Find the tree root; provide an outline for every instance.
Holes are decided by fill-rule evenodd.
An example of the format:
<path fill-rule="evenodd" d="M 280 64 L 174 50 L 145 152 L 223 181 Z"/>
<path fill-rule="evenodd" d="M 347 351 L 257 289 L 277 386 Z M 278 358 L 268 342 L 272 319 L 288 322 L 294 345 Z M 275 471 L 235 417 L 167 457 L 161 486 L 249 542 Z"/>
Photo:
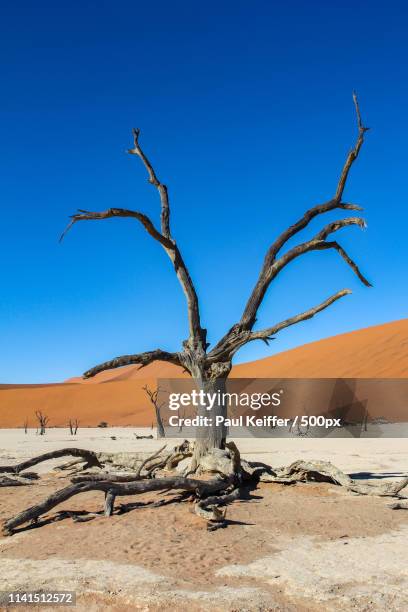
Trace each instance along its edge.
<path fill-rule="evenodd" d="M 166 447 L 164 447 L 150 455 L 142 452 L 129 452 L 115 453 L 95 452 L 83 449 L 73 448 L 66 448 L 46 453 L 12 466 L 0 466 L 0 473 L 13 474 L 19 474 L 29 468 L 42 462 L 66 456 L 76 457 L 77 459 L 57 467 L 58 470 L 63 471 L 77 467 L 82 471 L 90 467 L 97 468 L 102 468 L 107 465 L 126 470 L 133 470 L 140 475 L 141 471 L 151 461 L 158 459 L 155 464 L 149 465 L 148 470 L 150 473 L 154 470 L 158 469 L 167 465 L 168 469 L 174 468 L 183 459 L 191 455 L 190 443 L 187 440 L 182 443 L 164 456 L 160 456 Z"/>
<path fill-rule="evenodd" d="M 195 505 L 195 513 L 202 518 L 208 521 L 207 529 L 212 532 L 225 524 L 226 514 L 227 509 L 221 510 L 219 507 L 220 505 L 225 506 L 230 503 L 239 499 L 241 495 L 241 492 L 239 488 L 235 488 L 229 493 L 216 496 L 211 496 L 199 501 Z"/>
<path fill-rule="evenodd" d="M 38 479 L 38 475 L 33 472 L 27 472 L 22 476 L 16 475 L 12 477 L 6 475 L 4 476 L 0 476 L 0 487 L 32 485 L 34 481 Z"/>
<path fill-rule="evenodd" d="M 88 465 L 100 465 L 98 458 L 99 453 L 87 450 L 74 448 L 65 448 L 46 453 L 25 461 L 13 466 L 0 466 L 0 473 L 7 473 L 18 474 L 31 467 L 45 461 L 66 456 L 81 457 Z"/>
<path fill-rule="evenodd" d="M 57 491 L 41 502 L 21 512 L 15 516 L 5 521 L 3 531 L 5 535 L 11 535 L 16 528 L 25 523 L 35 520 L 53 508 L 78 494 L 90 491 L 101 491 L 106 493 L 105 514 L 112 514 L 115 497 L 132 495 L 155 491 L 171 490 L 175 489 L 194 492 L 201 497 L 213 493 L 221 491 L 231 484 L 222 479 L 215 479 L 207 481 L 176 476 L 176 477 L 135 481 L 127 483 L 118 483 L 107 480 L 94 482 L 86 482 L 76 483 Z"/>
<path fill-rule="evenodd" d="M 403 510 L 408 510 L 408 503 L 407 501 L 403 502 L 396 502 L 395 503 L 389 504 L 389 508 L 394 510 L 405 509 Z"/>
<path fill-rule="evenodd" d="M 317 461 L 307 462 L 299 460 L 286 467 L 273 470 L 268 466 L 258 475 L 261 482 L 273 482 L 285 484 L 291 484 L 297 482 L 305 482 L 309 481 L 328 482 L 344 487 L 349 491 L 364 495 L 385 496 L 396 497 L 408 484 L 408 478 L 404 478 L 397 482 L 385 483 L 374 483 L 366 484 L 356 481 L 329 462 L 321 461 Z"/>
<path fill-rule="evenodd" d="M 344 487 L 346 490 L 362 495 L 401 497 L 401 492 L 408 484 L 408 477 L 396 482 L 367 484 L 356 481 L 329 462 L 321 461 L 297 461 L 288 466 L 275 469 L 265 464 L 243 461 L 234 442 L 227 443 L 225 450 L 213 449 L 201 458 L 198 471 L 215 474 L 211 480 L 201 480 L 183 475 L 155 478 L 155 474 L 160 470 L 174 469 L 182 459 L 193 456 L 193 445 L 186 441 L 169 452 L 165 452 L 165 446 L 148 456 L 137 453 L 120 453 L 116 454 L 94 453 L 77 449 L 62 449 L 7 468 L 8 473 L 16 474 L 42 461 L 67 455 L 79 457 L 101 471 L 74 476 L 71 480 L 72 484 L 56 492 L 40 503 L 5 521 L 3 532 L 10 536 L 17 527 L 31 521 L 37 521 L 40 516 L 74 496 L 87 491 L 101 491 L 105 493 L 104 515 L 109 516 L 113 514 L 116 497 L 157 491 L 164 492 L 179 490 L 190 493 L 195 502 L 194 509 L 196 514 L 206 520 L 210 531 L 226 525 L 226 509 L 220 508 L 242 497 L 240 486 L 245 482 L 272 482 L 284 484 L 294 484 L 300 482 L 327 482 Z M 27 480 L 28 473 L 22 476 L 2 477 L 11 480 Z M 106 472 L 107 465 L 120 467 L 118 472 Z M 399 503 L 390 507 L 397 508 L 408 508 L 408 503 Z M 130 465 L 132 470 L 124 471 Z M 7 486 L 17 484 L 10 482 Z M 3 466 L 0 471 L 6 471 Z"/>
<path fill-rule="evenodd" d="M 75 475 L 70 478 L 71 483 L 96 482 L 100 481 L 123 482 L 133 482 L 138 479 L 135 476 L 135 472 L 103 472 L 99 473 L 86 473 L 82 475 Z"/>

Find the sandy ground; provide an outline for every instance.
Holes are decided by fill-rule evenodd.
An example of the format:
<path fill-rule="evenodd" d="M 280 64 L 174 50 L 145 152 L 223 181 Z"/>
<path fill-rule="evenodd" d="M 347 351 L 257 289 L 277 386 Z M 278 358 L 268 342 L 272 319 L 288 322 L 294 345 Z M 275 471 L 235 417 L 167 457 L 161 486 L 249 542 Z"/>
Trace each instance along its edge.
<path fill-rule="evenodd" d="M 155 508 L 148 505 L 158 497 L 151 494 L 137 497 L 141 507 L 129 511 L 125 506 L 136 498 L 121 498 L 123 512 L 108 518 L 100 516 L 87 523 L 76 523 L 66 518 L 21 531 L 12 537 L 0 538 L 0 590 L 45 589 L 63 589 L 77 591 L 77 610 L 157 610 L 163 606 L 171 610 L 283 610 L 287 611 L 342 610 L 408 610 L 408 512 L 388 509 L 389 499 L 357 496 L 328 484 L 303 484 L 289 487 L 266 483 L 247 493 L 250 499 L 230 505 L 227 515 L 232 524 L 213 533 L 207 532 L 203 520 L 192 513 L 188 502 Z M 407 441 L 400 439 L 320 440 L 303 438 L 291 440 L 237 440 L 244 458 L 264 461 L 274 466 L 286 464 L 297 458 L 331 460 L 342 469 L 361 478 L 397 478 L 408 473 Z M 156 440 L 136 440 L 134 433 L 149 435 L 151 430 L 113 429 L 81 429 L 75 439 L 62 430 L 49 430 L 45 436 L 14 430 L 0 430 L 0 464 L 11 463 L 56 448 L 74 446 L 103 451 L 152 451 L 162 444 Z M 66 481 L 50 462 L 41 466 L 41 482 L 31 487 L 0 488 L 0 521 L 65 485 Z M 91 492 L 70 500 L 57 509 L 100 511 L 103 501 L 100 493 Z"/>

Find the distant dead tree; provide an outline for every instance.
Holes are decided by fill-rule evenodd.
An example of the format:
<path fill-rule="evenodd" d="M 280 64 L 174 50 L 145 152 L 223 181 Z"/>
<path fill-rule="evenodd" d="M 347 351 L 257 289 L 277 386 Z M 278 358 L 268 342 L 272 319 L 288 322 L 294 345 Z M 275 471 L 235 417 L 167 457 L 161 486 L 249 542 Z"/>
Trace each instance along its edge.
<path fill-rule="evenodd" d="M 27 434 L 28 430 L 28 421 L 26 418 L 24 422 L 23 421 L 23 426 L 25 434 Z"/>
<path fill-rule="evenodd" d="M 369 417 L 367 406 L 367 402 L 365 402 L 365 410 L 363 420 L 363 427 L 365 432 L 367 432 L 368 419 Z"/>
<path fill-rule="evenodd" d="M 144 385 L 143 389 L 148 397 L 153 406 L 155 410 L 157 430 L 157 437 L 161 438 L 165 437 L 165 431 L 163 423 L 161 416 L 161 410 L 162 406 L 158 403 L 158 395 L 161 389 L 152 390 L 148 385 Z"/>
<path fill-rule="evenodd" d="M 304 437 L 308 436 L 310 428 L 310 425 L 309 418 L 307 418 L 307 422 L 306 426 L 302 429 L 299 422 L 299 419 L 296 419 L 296 423 L 294 418 L 290 422 L 289 433 L 293 433 L 296 436 L 300 437 Z M 308 413 L 305 413 L 305 416 L 309 417 Z"/>
<path fill-rule="evenodd" d="M 189 334 L 178 352 L 169 352 L 158 348 L 151 351 L 117 357 L 94 367 L 84 373 L 84 378 L 90 378 L 103 371 L 132 364 L 144 367 L 157 360 L 169 362 L 184 369 L 197 381 L 200 388 L 208 393 L 223 393 L 235 354 L 250 341 L 261 340 L 267 344 L 283 329 L 311 318 L 350 293 L 350 289 L 342 289 L 319 304 L 279 322 L 261 329 L 254 329 L 260 307 L 271 284 L 288 265 L 307 253 L 333 251 L 341 257 L 366 287 L 371 286 L 353 259 L 332 235 L 344 228 L 355 226 L 361 228 L 367 227 L 361 216 L 350 216 L 329 222 L 310 238 L 288 247 L 288 243 L 320 215 L 335 211 L 360 211 L 362 207 L 344 200 L 343 195 L 351 167 L 359 155 L 367 129 L 363 124 L 357 98 L 353 92 L 358 132 L 355 144 L 346 157 L 339 179 L 333 194 L 328 200 L 309 209 L 297 220 L 280 234 L 267 250 L 263 264 L 239 319 L 209 351 L 210 344 L 207 339 L 207 331 L 202 325 L 199 302 L 195 286 L 170 226 L 170 205 L 167 187 L 160 180 L 140 144 L 140 129 L 133 129 L 133 147 L 127 152 L 139 158 L 147 171 L 149 183 L 158 189 L 161 205 L 160 228 L 143 212 L 116 207 L 100 212 L 81 210 L 74 214 L 62 235 L 61 240 L 73 225 L 80 221 L 116 218 L 131 218 L 138 222 L 163 249 L 171 262 L 186 299 Z M 226 441 L 226 427 L 214 425 L 216 419 L 212 419 L 212 426 L 198 428 L 197 438 L 194 448 L 194 464 L 197 468 L 202 458 L 213 448 L 224 449 Z M 213 408 L 213 416 L 226 414 L 226 405 L 221 401 Z M 199 408 L 198 415 L 206 415 L 206 406 Z"/>
<path fill-rule="evenodd" d="M 76 417 L 75 419 L 71 419 L 69 420 L 69 424 L 70 434 L 72 435 L 76 435 L 77 433 L 78 428 L 79 424 L 79 421 Z"/>
<path fill-rule="evenodd" d="M 183 425 L 185 417 L 186 411 L 185 413 L 185 408 L 182 412 L 181 410 L 179 414 L 180 419 L 180 423 L 178 428 L 178 432 L 181 433 L 182 433 L 183 429 Z"/>
<path fill-rule="evenodd" d="M 40 431 L 39 432 L 40 436 L 45 434 L 46 427 L 49 421 L 49 417 L 45 415 L 40 411 L 36 411 L 35 413 L 39 426 Z"/>

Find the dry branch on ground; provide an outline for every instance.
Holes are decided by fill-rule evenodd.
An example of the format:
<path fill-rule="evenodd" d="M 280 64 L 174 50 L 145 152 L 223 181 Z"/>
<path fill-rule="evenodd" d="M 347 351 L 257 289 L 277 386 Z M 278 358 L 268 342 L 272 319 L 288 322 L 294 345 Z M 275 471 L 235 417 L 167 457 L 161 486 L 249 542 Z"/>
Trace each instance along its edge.
<path fill-rule="evenodd" d="M 0 466 L 0 472 L 7 474 L 4 478 L 28 478 L 20 473 L 28 467 L 57 456 L 72 455 L 78 457 L 89 466 L 89 457 L 93 458 L 93 468 L 100 471 L 72 477 L 70 485 L 57 491 L 41 502 L 6 520 L 2 531 L 9 536 L 19 527 L 30 522 L 37 522 L 39 518 L 60 504 L 79 494 L 90 491 L 100 491 L 105 494 L 104 515 L 109 517 L 115 510 L 115 501 L 117 497 L 153 492 L 181 491 L 190 492 L 196 514 L 208 521 L 210 531 L 225 524 L 226 506 L 242 497 L 244 487 L 255 486 L 258 481 L 290 485 L 301 482 L 327 482 L 344 487 L 348 491 L 362 495 L 401 497 L 401 492 L 408 484 L 408 477 L 392 483 L 362 483 L 355 480 L 327 461 L 297 461 L 286 467 L 276 468 L 263 464 L 242 460 L 234 442 L 229 442 L 225 450 L 216 449 L 208 452 L 200 469 L 201 475 L 200 479 L 173 473 L 168 476 L 168 469 L 173 470 L 184 459 L 191 459 L 193 454 L 192 444 L 186 441 L 168 452 L 165 446 L 152 454 L 134 453 L 133 471 L 129 471 L 129 454 L 118 453 L 113 460 L 111 455 L 86 451 L 82 449 L 66 449 L 45 454 L 14 466 Z M 115 472 L 110 471 L 113 465 L 120 465 L 123 471 Z M 397 507 L 406 507 L 403 503 Z M 155 476 L 160 469 L 160 476 Z"/>

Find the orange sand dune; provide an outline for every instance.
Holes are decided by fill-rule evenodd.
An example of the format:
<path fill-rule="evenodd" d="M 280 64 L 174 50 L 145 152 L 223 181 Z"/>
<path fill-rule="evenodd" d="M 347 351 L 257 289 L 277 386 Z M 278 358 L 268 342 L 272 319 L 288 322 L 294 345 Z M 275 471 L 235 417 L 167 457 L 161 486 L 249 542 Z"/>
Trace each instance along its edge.
<path fill-rule="evenodd" d="M 332 337 L 295 348 L 264 359 L 235 366 L 234 371 L 234 376 L 241 377 L 267 377 L 340 378 L 408 378 L 408 318 Z"/>
<path fill-rule="evenodd" d="M 48 415 L 52 426 L 65 426 L 70 418 L 78 418 L 83 426 L 96 426 L 101 420 L 113 425 L 128 425 L 149 426 L 154 420 L 153 410 L 142 389 L 146 383 L 154 388 L 158 377 L 166 378 L 186 376 L 180 368 L 167 363 L 157 362 L 141 369 L 134 365 L 102 373 L 90 380 L 74 378 L 64 383 L 48 385 L 0 385 L 0 427 L 20 427 L 27 417 L 30 427 L 35 425 L 34 410 L 41 410 Z M 274 378 L 408 378 L 408 318 L 399 321 L 372 327 L 314 342 L 264 359 L 235 366 L 232 372 L 232 377 L 251 378 L 255 377 Z"/>

